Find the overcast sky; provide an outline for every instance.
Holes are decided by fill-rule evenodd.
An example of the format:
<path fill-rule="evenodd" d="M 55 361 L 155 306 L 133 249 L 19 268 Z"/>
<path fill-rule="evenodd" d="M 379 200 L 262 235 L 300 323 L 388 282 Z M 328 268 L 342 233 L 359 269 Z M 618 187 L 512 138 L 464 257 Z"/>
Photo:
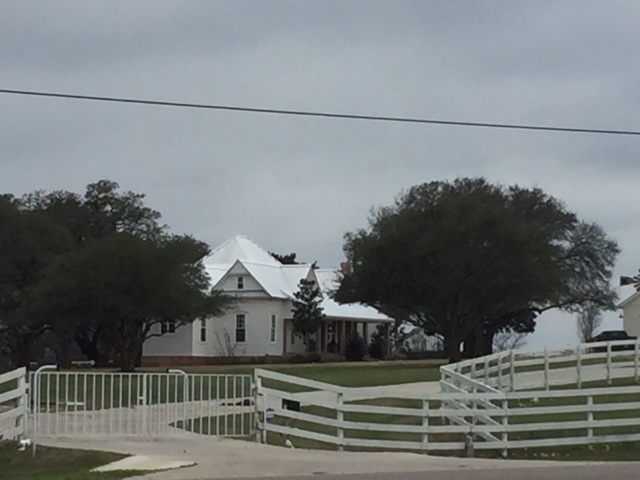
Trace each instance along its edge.
<path fill-rule="evenodd" d="M 590 0 L 560 1 L 373 1 L 111 1 L 19 2 L 3 0 L 0 18 L 0 88 L 128 97 L 243 106 L 472 121 L 554 125 L 591 128 L 640 130 L 640 1 Z M 267 249 L 284 253 L 297 252 L 298 258 L 332 268 L 342 260 L 342 234 L 365 225 L 370 207 L 388 204 L 403 189 L 422 182 L 482 175 L 495 182 L 540 188 L 561 199 L 583 219 L 600 223 L 623 249 L 615 275 L 636 273 L 640 265 L 640 188 L 640 137 L 531 132 L 293 117 L 86 102 L 0 95 L 0 191 L 20 194 L 38 189 L 82 191 L 87 184 L 104 178 L 116 181 L 125 189 L 147 194 L 147 204 L 161 211 L 175 233 L 190 233 L 214 246 L 236 234 L 245 234 Z M 574 318 L 547 313 L 529 342 L 532 348 L 576 343 Z M 619 328 L 618 314 L 610 314 L 606 327 Z"/>

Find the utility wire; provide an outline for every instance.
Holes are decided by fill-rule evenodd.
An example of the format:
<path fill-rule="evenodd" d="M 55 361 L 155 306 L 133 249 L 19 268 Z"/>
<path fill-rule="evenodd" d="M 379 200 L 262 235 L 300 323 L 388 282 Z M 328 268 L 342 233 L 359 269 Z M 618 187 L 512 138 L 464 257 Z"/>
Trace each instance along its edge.
<path fill-rule="evenodd" d="M 95 101 L 102 102 L 148 105 L 171 107 L 189 108 L 230 111 L 295 116 L 316 117 L 387 122 L 437 125 L 522 130 L 545 131 L 571 133 L 640 136 L 640 131 L 630 130 L 600 129 L 551 126 L 502 123 L 457 121 L 403 117 L 333 113 L 325 112 L 259 108 L 222 105 L 178 102 L 114 97 L 20 90 L 0 89 L 1 94 Z"/>

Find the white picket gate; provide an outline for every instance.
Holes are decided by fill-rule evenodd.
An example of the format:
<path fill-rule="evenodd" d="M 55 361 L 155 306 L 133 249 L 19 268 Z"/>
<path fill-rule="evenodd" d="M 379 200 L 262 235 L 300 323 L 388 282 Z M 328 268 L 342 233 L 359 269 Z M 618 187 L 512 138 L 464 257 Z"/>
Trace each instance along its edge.
<path fill-rule="evenodd" d="M 33 437 L 80 437 L 115 436 L 119 437 L 140 436 L 161 438 L 195 433 L 223 437 L 246 437 L 252 435 L 254 428 L 253 388 L 251 375 L 232 375 L 188 374 L 179 370 L 172 370 L 168 373 L 136 373 L 66 372 L 45 370 L 32 373 L 30 378 L 31 390 L 30 403 L 33 414 Z"/>
<path fill-rule="evenodd" d="M 14 440 L 18 439 L 24 435 L 27 416 L 27 399 L 26 368 L 20 368 L 0 375 L 0 440 Z"/>

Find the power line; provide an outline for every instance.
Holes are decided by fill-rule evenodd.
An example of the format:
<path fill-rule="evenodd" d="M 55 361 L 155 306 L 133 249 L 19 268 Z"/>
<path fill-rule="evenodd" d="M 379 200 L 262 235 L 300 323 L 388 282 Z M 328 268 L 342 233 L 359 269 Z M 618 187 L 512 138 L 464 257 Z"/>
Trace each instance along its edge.
<path fill-rule="evenodd" d="M 20 90 L 0 89 L 0 93 L 14 95 L 56 98 L 130 104 L 150 105 L 168 107 L 190 108 L 229 111 L 295 116 L 332 118 L 354 120 L 438 125 L 523 130 L 613 135 L 640 136 L 640 131 L 630 130 L 600 129 L 502 123 L 456 121 L 402 117 L 351 114 L 309 111 L 259 108 L 209 104 L 164 101 L 114 97 Z"/>

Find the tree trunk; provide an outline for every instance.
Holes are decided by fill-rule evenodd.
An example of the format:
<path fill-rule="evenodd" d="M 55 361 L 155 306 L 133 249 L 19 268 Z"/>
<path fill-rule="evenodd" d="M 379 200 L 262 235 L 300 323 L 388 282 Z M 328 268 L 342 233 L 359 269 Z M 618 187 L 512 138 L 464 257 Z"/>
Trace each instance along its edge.
<path fill-rule="evenodd" d="M 482 322 L 478 322 L 474 328 L 474 343 L 473 358 L 479 357 L 483 355 L 485 334 L 484 325 Z"/>
<path fill-rule="evenodd" d="M 66 329 L 54 330 L 56 337 L 57 343 L 55 352 L 56 354 L 56 359 L 57 363 L 60 368 L 69 368 L 71 365 L 71 361 L 69 349 L 70 343 L 72 340 L 72 335 L 70 330 Z"/>
<path fill-rule="evenodd" d="M 30 348 L 31 342 L 27 335 L 26 338 L 17 339 L 14 346 L 11 350 L 11 360 L 13 364 L 16 368 L 24 367 L 28 367 L 30 362 Z"/>
<path fill-rule="evenodd" d="M 95 328 L 82 328 L 77 331 L 75 336 L 75 340 L 79 347 L 82 353 L 86 356 L 88 360 L 93 360 L 98 365 L 106 365 L 109 359 L 109 354 L 104 352 L 101 347 L 104 342 L 103 335 L 103 330 L 99 327 Z"/>
<path fill-rule="evenodd" d="M 445 353 L 450 363 L 456 363 L 461 360 L 460 341 L 456 334 L 450 334 L 444 338 Z"/>
<path fill-rule="evenodd" d="M 493 352 L 493 340 L 496 333 L 494 330 L 485 332 L 483 346 L 483 350 L 482 355 L 491 355 Z"/>

